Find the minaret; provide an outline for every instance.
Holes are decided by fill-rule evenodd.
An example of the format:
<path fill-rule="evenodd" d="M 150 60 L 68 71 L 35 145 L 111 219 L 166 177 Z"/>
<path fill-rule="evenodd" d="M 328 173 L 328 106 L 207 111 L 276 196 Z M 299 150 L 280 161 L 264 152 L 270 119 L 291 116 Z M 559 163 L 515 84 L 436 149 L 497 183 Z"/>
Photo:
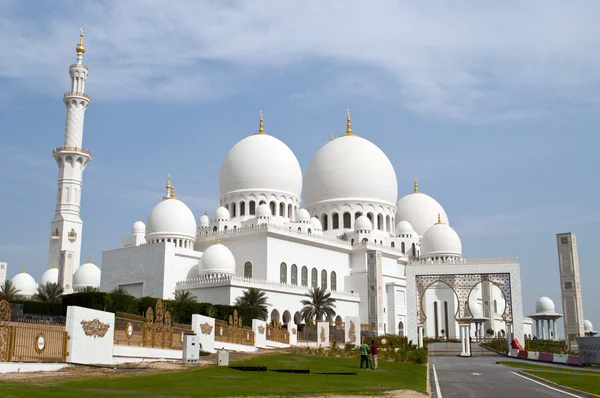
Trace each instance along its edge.
<path fill-rule="evenodd" d="M 88 67 L 83 64 L 83 57 L 85 50 L 83 43 L 84 31 L 80 28 L 80 40 L 76 48 L 77 62 L 70 66 L 71 90 L 63 95 L 63 101 L 67 109 L 67 113 L 64 142 L 63 146 L 53 149 L 53 155 L 59 167 L 58 180 L 58 188 L 55 215 L 51 222 L 51 230 L 48 267 L 56 262 L 59 266 L 59 282 L 62 286 L 66 294 L 72 292 L 72 279 L 74 271 L 79 267 L 82 235 L 82 221 L 80 217 L 80 208 L 83 170 L 91 159 L 91 153 L 82 147 L 84 116 L 85 111 L 90 102 L 90 98 L 85 92 L 85 84 L 88 74 Z"/>

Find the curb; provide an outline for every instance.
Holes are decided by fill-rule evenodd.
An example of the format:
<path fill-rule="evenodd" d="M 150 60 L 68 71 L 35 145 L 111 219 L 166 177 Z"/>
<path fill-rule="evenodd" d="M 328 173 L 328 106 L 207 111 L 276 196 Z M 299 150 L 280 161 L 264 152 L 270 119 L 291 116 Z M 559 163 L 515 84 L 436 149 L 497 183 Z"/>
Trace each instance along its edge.
<path fill-rule="evenodd" d="M 530 374 L 525 371 L 518 371 L 519 374 L 532 378 L 547 385 L 565 390 L 569 392 L 580 394 L 585 397 L 595 398 L 599 398 L 600 395 L 586 392 L 572 388 L 564 386 L 554 382 L 550 381 L 538 376 Z"/>

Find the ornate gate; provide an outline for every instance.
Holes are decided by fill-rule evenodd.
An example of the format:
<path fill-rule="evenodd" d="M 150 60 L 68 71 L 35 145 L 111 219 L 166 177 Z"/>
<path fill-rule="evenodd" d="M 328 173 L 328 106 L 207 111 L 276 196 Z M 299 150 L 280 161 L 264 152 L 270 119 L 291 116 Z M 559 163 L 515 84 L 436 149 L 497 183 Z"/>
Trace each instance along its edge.
<path fill-rule="evenodd" d="M 281 323 L 277 320 L 273 321 L 273 326 L 267 324 L 267 332 L 266 339 L 272 341 L 289 344 L 289 333 L 287 329 L 283 329 Z"/>
<path fill-rule="evenodd" d="M 159 299 L 155 306 L 155 311 L 150 306 L 146 312 L 146 320 L 142 328 L 142 341 L 144 347 L 165 348 L 171 348 L 173 345 L 173 333 L 171 319 L 171 315 L 169 311 L 165 311 L 165 306 L 163 300 Z"/>
<path fill-rule="evenodd" d="M 12 336 L 10 322 L 11 314 L 11 310 L 10 306 L 8 302 L 4 300 L 0 302 L 0 362 L 6 362 L 10 361 L 12 355 L 11 351 L 12 347 Z"/>

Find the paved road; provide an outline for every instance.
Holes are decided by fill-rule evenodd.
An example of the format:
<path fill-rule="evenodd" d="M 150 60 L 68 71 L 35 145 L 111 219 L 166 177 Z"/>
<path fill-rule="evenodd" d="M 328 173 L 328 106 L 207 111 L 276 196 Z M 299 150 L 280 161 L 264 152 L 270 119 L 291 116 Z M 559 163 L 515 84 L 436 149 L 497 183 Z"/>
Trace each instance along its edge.
<path fill-rule="evenodd" d="M 504 357 L 492 357 L 488 356 L 465 358 L 453 356 L 436 356 L 430 358 L 430 381 L 434 398 L 449 398 L 453 397 L 468 398 L 492 398 L 496 397 L 503 398 L 535 398 L 539 397 L 550 398 L 560 398 L 577 397 L 578 395 L 556 391 L 514 374 L 518 370 L 495 364 Z M 442 397 L 437 395 L 435 378 L 433 368 L 437 376 Z"/>

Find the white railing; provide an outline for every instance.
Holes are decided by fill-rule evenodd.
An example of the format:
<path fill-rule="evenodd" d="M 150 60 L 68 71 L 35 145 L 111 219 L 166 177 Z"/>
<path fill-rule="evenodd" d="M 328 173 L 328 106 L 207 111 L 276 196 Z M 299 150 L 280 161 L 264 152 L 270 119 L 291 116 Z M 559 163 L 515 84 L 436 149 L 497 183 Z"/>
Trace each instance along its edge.
<path fill-rule="evenodd" d="M 519 263 L 518 257 L 510 257 L 506 258 L 502 257 L 500 258 L 476 259 L 468 259 L 464 258 L 460 259 L 424 259 L 425 258 L 417 259 L 410 259 L 407 265 L 476 265 L 499 264 L 512 264 Z"/>
<path fill-rule="evenodd" d="M 246 278 L 234 275 L 222 275 L 206 275 L 181 281 L 176 284 L 177 288 L 189 288 L 193 286 L 199 286 L 211 284 L 221 284 L 234 282 L 245 283 L 257 288 L 264 287 L 268 287 L 294 291 L 304 294 L 312 287 L 301 286 L 288 284 L 283 284 L 278 282 L 266 280 L 250 278 Z M 332 297 L 360 299 L 358 294 L 339 291 L 329 291 Z"/>

